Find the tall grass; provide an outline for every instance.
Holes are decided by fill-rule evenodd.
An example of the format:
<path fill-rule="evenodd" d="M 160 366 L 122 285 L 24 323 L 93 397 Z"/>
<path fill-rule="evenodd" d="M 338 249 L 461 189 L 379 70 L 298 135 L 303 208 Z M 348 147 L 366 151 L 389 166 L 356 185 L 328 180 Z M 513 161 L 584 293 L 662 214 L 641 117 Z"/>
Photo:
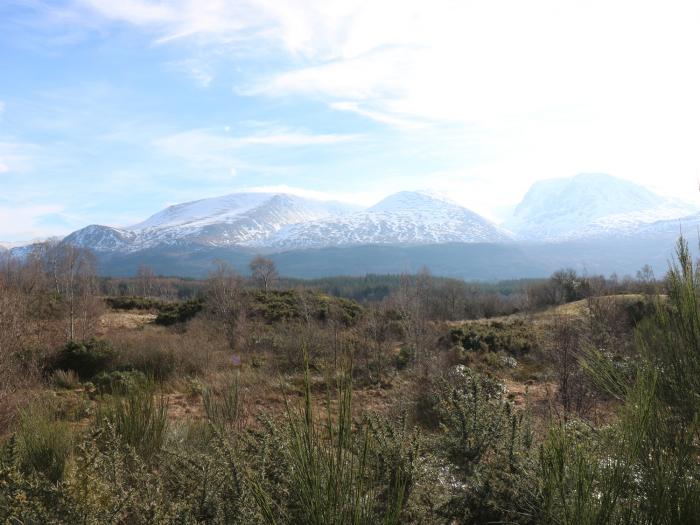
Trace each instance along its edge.
<path fill-rule="evenodd" d="M 98 412 L 98 425 L 108 425 L 112 426 L 123 442 L 138 452 L 140 456 L 146 460 L 152 459 L 162 448 L 165 441 L 168 425 L 167 405 L 164 398 L 156 396 L 150 388 L 145 388 L 130 392 L 124 397 L 115 397 L 108 401 Z"/>
<path fill-rule="evenodd" d="M 208 420 L 214 427 L 220 431 L 224 431 L 241 430 L 244 423 L 244 405 L 239 384 L 238 376 L 236 375 L 229 379 L 218 392 L 210 388 L 205 389 L 202 396 L 204 409 Z"/>
<path fill-rule="evenodd" d="M 387 491 L 381 482 L 386 473 L 377 470 L 378 444 L 373 438 L 368 424 L 353 425 L 353 412 L 351 374 L 347 373 L 337 386 L 337 408 L 328 396 L 324 414 L 316 416 L 307 367 L 305 374 L 303 401 L 300 407 L 287 406 L 286 418 L 288 438 L 284 453 L 288 466 L 288 485 L 290 492 L 288 501 L 289 521 L 296 523 L 306 523 L 311 525 L 344 524 L 350 525 L 371 523 L 386 524 L 397 524 L 405 502 L 410 481 L 410 465 L 393 473 L 391 485 Z M 278 523 L 279 515 L 272 503 L 276 496 L 268 493 L 257 483 L 254 493 L 266 523 Z"/>
<path fill-rule="evenodd" d="M 72 447 L 72 433 L 68 424 L 57 420 L 52 405 L 46 400 L 33 402 L 26 410 L 21 413 L 17 439 L 20 463 L 24 470 L 37 472 L 46 476 L 51 482 L 56 482 L 62 479 L 64 473 L 66 462 Z"/>

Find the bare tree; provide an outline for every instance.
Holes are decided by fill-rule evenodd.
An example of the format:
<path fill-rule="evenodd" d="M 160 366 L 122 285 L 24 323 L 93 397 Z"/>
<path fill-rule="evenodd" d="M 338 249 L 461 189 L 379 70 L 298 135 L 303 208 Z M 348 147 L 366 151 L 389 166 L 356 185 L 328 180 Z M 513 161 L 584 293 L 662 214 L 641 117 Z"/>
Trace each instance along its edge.
<path fill-rule="evenodd" d="M 207 283 L 208 301 L 211 315 L 223 325 L 225 334 L 231 350 L 235 351 L 239 349 L 241 345 L 242 330 L 246 319 L 246 299 L 243 279 L 235 272 L 231 266 L 224 262 L 218 262 L 215 271 L 210 274 Z"/>
<path fill-rule="evenodd" d="M 152 295 L 155 278 L 155 274 L 153 270 L 150 266 L 146 265 L 140 265 L 137 272 L 137 280 L 139 284 L 140 293 L 144 297 L 148 297 Z"/>
<path fill-rule="evenodd" d="M 273 286 L 277 279 L 278 275 L 275 263 L 271 260 L 258 255 L 249 263 L 253 281 L 261 290 L 268 291 Z"/>
<path fill-rule="evenodd" d="M 407 344 L 414 353 L 415 362 L 419 364 L 425 359 L 424 354 L 428 348 L 432 334 L 430 330 L 426 299 L 429 295 L 433 284 L 432 279 L 427 269 L 423 269 L 414 279 L 409 275 L 405 274 L 401 276 L 399 288 L 390 299 L 391 305 L 399 315 L 402 330 Z"/>
<path fill-rule="evenodd" d="M 655 277 L 653 270 L 650 265 L 646 264 L 638 271 L 636 276 L 645 294 L 652 295 L 657 294 L 659 290 L 659 285 Z"/>
<path fill-rule="evenodd" d="M 46 264 L 52 278 L 54 291 L 60 299 L 65 311 L 66 327 L 66 336 L 71 341 L 75 341 L 79 328 L 82 338 L 87 337 L 94 329 L 99 313 L 99 302 L 97 298 L 98 288 L 97 284 L 96 261 L 93 254 L 88 250 L 68 244 L 48 245 L 45 255 Z"/>
<path fill-rule="evenodd" d="M 554 370 L 558 385 L 558 396 L 564 410 L 565 415 L 574 412 L 579 415 L 584 415 L 589 412 L 594 403 L 592 393 L 579 361 L 584 343 L 584 337 L 582 333 L 582 327 L 574 320 L 561 316 L 554 319 L 550 340 L 551 340 L 549 351 L 552 358 Z"/>

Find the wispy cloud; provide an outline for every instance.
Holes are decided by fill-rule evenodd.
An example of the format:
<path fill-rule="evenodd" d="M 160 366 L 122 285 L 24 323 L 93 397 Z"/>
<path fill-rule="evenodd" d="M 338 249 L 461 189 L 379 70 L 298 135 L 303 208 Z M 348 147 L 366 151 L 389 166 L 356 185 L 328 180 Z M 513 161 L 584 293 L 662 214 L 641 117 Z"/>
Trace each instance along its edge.
<path fill-rule="evenodd" d="M 282 128 L 272 132 L 243 136 L 233 136 L 229 133 L 208 129 L 195 129 L 160 137 L 153 141 L 155 148 L 166 155 L 186 160 L 196 165 L 208 168 L 224 168 L 235 169 L 241 151 L 245 148 L 259 146 L 283 147 L 326 146 L 362 140 L 365 136 L 357 134 L 314 134 L 296 130 L 289 130 Z"/>
<path fill-rule="evenodd" d="M 37 145 L 14 140 L 4 140 L 0 139 L 0 174 L 11 172 L 24 172 L 30 170 L 33 165 L 34 158 L 38 153 L 40 149 Z"/>
<path fill-rule="evenodd" d="M 56 205 L 42 205 L 8 206 L 0 205 L 0 223 L 2 227 L 0 231 L 4 241 L 26 241 L 49 236 L 66 234 L 68 229 L 64 226 L 52 224 L 52 218 L 63 211 L 63 207 Z"/>

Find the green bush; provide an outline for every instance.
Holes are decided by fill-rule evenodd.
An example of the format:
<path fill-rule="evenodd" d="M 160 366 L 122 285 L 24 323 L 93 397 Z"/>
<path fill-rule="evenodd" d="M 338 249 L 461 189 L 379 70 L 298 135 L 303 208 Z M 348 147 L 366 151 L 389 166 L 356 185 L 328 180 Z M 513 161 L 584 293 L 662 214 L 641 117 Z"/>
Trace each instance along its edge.
<path fill-rule="evenodd" d="M 108 306 L 113 309 L 128 310 L 160 310 L 166 307 L 169 303 L 148 298 L 133 296 L 125 296 L 123 297 L 107 297 L 105 300 Z"/>
<path fill-rule="evenodd" d="M 102 372 L 95 377 L 93 381 L 98 393 L 103 394 L 114 394 L 125 395 L 147 387 L 148 381 L 147 377 L 143 372 L 136 370 L 121 371 Z"/>
<path fill-rule="evenodd" d="M 505 352 L 516 357 L 522 356 L 537 348 L 537 339 L 532 328 L 520 320 L 501 322 L 496 321 L 488 323 L 471 322 L 461 327 L 450 329 L 449 338 L 451 344 L 460 344 L 466 351 L 493 352 Z"/>
<path fill-rule="evenodd" d="M 155 320 L 156 324 L 167 326 L 185 322 L 195 317 L 203 308 L 203 302 L 198 299 L 174 303 L 164 303 L 159 309 L 159 313 Z"/>
<path fill-rule="evenodd" d="M 405 369 L 415 358 L 415 349 L 410 346 L 402 346 L 399 351 L 398 355 L 396 357 L 396 367 L 400 370 Z"/>
<path fill-rule="evenodd" d="M 325 321 L 334 318 L 347 326 L 352 326 L 358 321 L 362 314 L 362 308 L 355 301 L 330 296 L 313 291 L 282 290 L 258 291 L 251 292 L 250 314 L 255 317 L 261 318 L 268 322 L 274 322 L 298 320 L 307 316 L 316 321 Z"/>
<path fill-rule="evenodd" d="M 92 339 L 86 342 L 70 342 L 60 349 L 54 357 L 50 366 L 54 370 L 72 371 L 78 374 L 80 380 L 88 380 L 95 376 L 99 372 L 109 369 L 114 361 L 115 353 L 106 341 Z"/>
<path fill-rule="evenodd" d="M 507 393 L 503 385 L 497 381 L 475 373 L 464 365 L 456 365 L 444 377 L 435 379 L 426 389 L 430 392 L 430 405 L 421 408 L 436 418 L 440 431 L 433 449 L 442 461 L 443 499 L 436 510 L 444 522 L 477 524 L 486 523 L 536 523 L 532 509 L 537 507 L 535 476 L 535 458 L 532 446 L 534 437 L 527 412 L 516 412 L 513 406 L 506 398 Z"/>
<path fill-rule="evenodd" d="M 69 425 L 57 420 L 51 403 L 47 400 L 35 402 L 22 412 L 17 437 L 18 448 L 21 467 L 26 471 L 40 473 L 52 482 L 57 482 L 62 479 L 66 462 L 72 446 L 72 434 Z"/>

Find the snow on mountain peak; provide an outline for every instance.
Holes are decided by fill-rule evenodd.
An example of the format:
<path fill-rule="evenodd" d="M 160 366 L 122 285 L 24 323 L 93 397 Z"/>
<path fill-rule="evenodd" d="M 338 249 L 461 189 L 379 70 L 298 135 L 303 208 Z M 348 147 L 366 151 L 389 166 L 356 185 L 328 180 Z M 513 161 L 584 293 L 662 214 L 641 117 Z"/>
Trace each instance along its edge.
<path fill-rule="evenodd" d="M 434 244 L 450 242 L 496 242 L 509 240 L 509 234 L 475 213 L 458 205 L 422 192 L 403 191 L 389 196 L 367 210 L 353 214 L 297 224 L 283 228 L 273 237 L 264 240 L 267 246 L 278 248 L 336 246 L 367 244 Z"/>
<path fill-rule="evenodd" d="M 605 235 L 635 228 L 640 225 L 664 218 L 678 217 L 691 213 L 692 207 L 662 197 L 635 183 L 605 174 L 580 174 L 570 178 L 545 180 L 534 183 L 512 215 L 503 225 L 523 238 L 538 240 L 556 240 Z"/>

